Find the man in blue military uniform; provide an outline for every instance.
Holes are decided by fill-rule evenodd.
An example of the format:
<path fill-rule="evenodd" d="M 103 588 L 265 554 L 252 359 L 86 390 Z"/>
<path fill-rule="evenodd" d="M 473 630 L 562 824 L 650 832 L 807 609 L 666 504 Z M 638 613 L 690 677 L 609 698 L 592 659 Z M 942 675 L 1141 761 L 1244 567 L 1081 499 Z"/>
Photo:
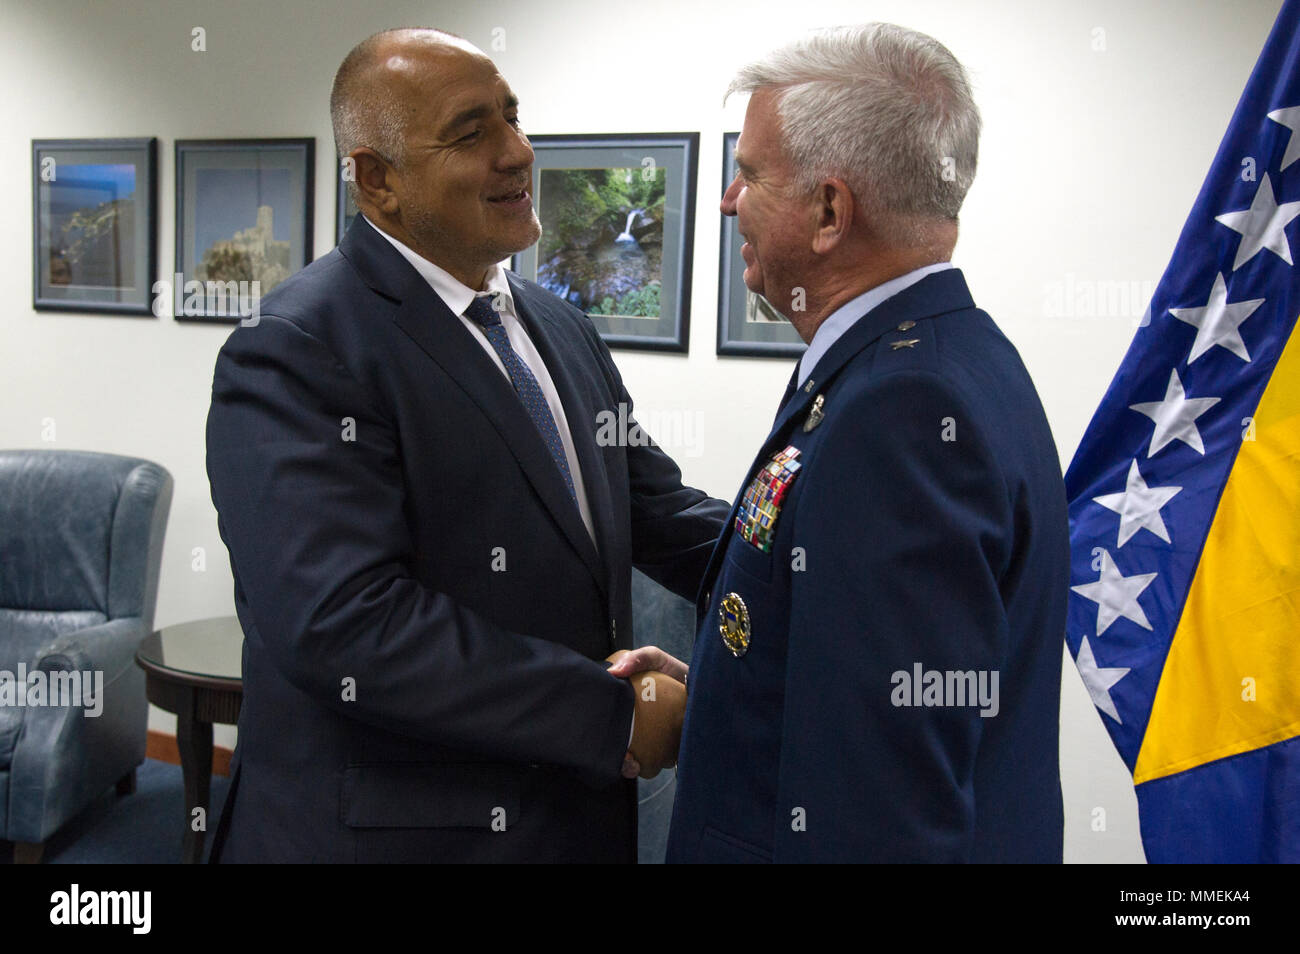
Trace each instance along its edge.
<path fill-rule="evenodd" d="M 976 168 L 979 119 L 964 70 L 948 50 L 928 36 L 885 24 L 821 31 L 742 69 L 729 91 L 752 93 L 736 153 L 739 174 L 722 199 L 722 212 L 739 217 L 747 286 L 779 307 L 809 344 L 749 473 L 703 582 L 669 851 L 674 861 L 1061 861 L 1063 819 L 1058 767 L 1059 692 L 1068 573 L 1066 502 L 1057 453 L 1039 399 L 1018 355 L 987 314 L 976 309 L 962 274 L 949 261 L 957 236 L 957 215 Z M 613 671 L 625 674 L 650 666 L 684 678 L 685 666 L 654 649 L 621 658 Z"/>

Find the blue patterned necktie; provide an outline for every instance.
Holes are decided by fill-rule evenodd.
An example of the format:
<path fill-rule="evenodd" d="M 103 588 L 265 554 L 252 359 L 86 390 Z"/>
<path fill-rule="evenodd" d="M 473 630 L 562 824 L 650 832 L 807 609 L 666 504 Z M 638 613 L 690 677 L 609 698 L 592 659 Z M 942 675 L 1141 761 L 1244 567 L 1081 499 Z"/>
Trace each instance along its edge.
<path fill-rule="evenodd" d="M 488 296 L 475 296 L 464 314 L 480 326 L 504 365 L 516 392 L 544 440 L 572 498 L 576 501 L 576 494 L 564 447 L 557 426 L 538 381 L 526 364 L 512 348 L 499 314 L 489 301 Z"/>

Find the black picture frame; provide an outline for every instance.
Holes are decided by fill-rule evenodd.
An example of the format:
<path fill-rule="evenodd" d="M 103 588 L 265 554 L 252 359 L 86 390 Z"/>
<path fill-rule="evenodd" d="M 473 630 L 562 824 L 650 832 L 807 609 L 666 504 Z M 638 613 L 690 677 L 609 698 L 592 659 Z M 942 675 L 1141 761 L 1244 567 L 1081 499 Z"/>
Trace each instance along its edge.
<path fill-rule="evenodd" d="M 747 288 L 743 279 L 745 265 L 741 252 L 742 240 L 737 217 L 724 215 L 721 222 L 717 355 L 786 358 L 801 356 L 807 347 L 788 320 L 775 311 L 767 301 Z M 732 132 L 723 134 L 722 190 L 724 194 L 736 175 L 734 152 L 739 133 Z M 756 315 L 772 316 L 769 320 L 755 320 Z"/>
<path fill-rule="evenodd" d="M 313 259 L 314 162 L 315 138 L 296 138 L 181 140 L 175 141 L 176 259 L 172 315 L 179 321 L 234 322 L 246 319 L 263 296 Z M 214 277 L 197 256 L 200 244 L 204 247 L 203 259 L 215 260 L 222 270 Z M 225 286 L 238 282 L 238 298 L 233 308 Z M 288 219 L 288 227 L 281 229 L 276 219 Z"/>
<path fill-rule="evenodd" d="M 33 178 L 33 309 L 43 311 L 68 311 L 128 315 L 153 315 L 153 288 L 157 271 L 157 138 L 62 139 L 32 140 Z"/>
<path fill-rule="evenodd" d="M 345 159 L 340 159 L 336 164 L 336 205 L 335 228 L 335 245 L 339 244 L 355 218 L 359 213 L 359 209 L 353 201 L 344 176 Z"/>
<path fill-rule="evenodd" d="M 699 132 L 578 135 L 541 135 L 530 138 L 536 157 L 533 168 L 533 200 L 544 229 L 542 241 L 513 257 L 512 268 L 524 278 L 535 281 L 586 312 L 609 347 L 684 353 L 688 351 Z M 579 201 L 584 183 L 600 201 Z M 654 307 L 658 314 L 638 315 L 635 309 Z M 560 207 L 565 208 L 564 225 L 560 226 Z M 627 210 L 615 200 L 627 198 Z"/>

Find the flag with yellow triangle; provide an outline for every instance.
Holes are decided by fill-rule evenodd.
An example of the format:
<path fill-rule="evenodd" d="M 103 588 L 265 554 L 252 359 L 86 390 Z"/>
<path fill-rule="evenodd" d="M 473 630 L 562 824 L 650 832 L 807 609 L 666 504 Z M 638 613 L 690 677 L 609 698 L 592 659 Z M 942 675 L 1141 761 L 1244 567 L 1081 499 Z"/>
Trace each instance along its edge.
<path fill-rule="evenodd" d="M 1079 446 L 1065 478 L 1071 506 L 1072 575 L 1067 640 L 1081 676 L 1136 784 L 1144 847 L 1151 862 L 1300 862 L 1300 335 L 1296 331 L 1300 302 L 1300 101 L 1300 0 L 1287 0 L 1276 21 L 1137 334 Z"/>

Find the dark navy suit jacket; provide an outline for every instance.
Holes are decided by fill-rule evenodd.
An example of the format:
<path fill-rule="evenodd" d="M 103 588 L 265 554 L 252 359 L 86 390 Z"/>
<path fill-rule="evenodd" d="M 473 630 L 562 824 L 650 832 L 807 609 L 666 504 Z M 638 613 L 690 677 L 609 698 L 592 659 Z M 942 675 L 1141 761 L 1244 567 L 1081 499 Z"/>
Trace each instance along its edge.
<path fill-rule="evenodd" d="M 420 275 L 360 217 L 338 248 L 286 281 L 262 302 L 260 322 L 233 331 L 217 358 L 207 427 L 208 471 L 222 538 L 230 553 L 238 615 L 245 633 L 244 692 L 232 792 L 213 853 L 226 861 L 635 860 L 635 786 L 619 777 L 634 703 L 630 685 L 608 675 L 599 659 L 633 643 L 629 574 L 633 563 L 675 592 L 694 597 L 727 506 L 681 484 L 679 469 L 658 447 L 597 445 L 598 415 L 631 403 L 609 354 L 586 316 L 536 286 L 509 276 L 516 307 L 556 384 L 580 461 L 599 545 L 594 545 L 541 437 L 506 378 Z"/>
<path fill-rule="evenodd" d="M 1059 689 L 1068 576 L 1066 499 L 1056 450 L 1038 397 L 1019 356 L 985 313 L 976 309 L 959 270 L 934 273 L 873 309 L 835 343 L 780 412 L 749 473 L 792 444 L 803 466 L 792 478 L 768 554 L 730 530 L 721 538 L 704 581 L 668 852 L 669 861 L 1061 861 L 1063 820 L 1058 768 Z M 742 598 L 750 614 L 750 649 L 738 658 L 723 643 L 718 606 L 729 592 Z M 933 670 L 941 674 L 949 693 L 922 695 Z M 996 710 L 976 699 L 982 672 L 987 699 L 998 675 Z M 803 428 L 819 395 L 824 416 L 813 430 Z"/>

